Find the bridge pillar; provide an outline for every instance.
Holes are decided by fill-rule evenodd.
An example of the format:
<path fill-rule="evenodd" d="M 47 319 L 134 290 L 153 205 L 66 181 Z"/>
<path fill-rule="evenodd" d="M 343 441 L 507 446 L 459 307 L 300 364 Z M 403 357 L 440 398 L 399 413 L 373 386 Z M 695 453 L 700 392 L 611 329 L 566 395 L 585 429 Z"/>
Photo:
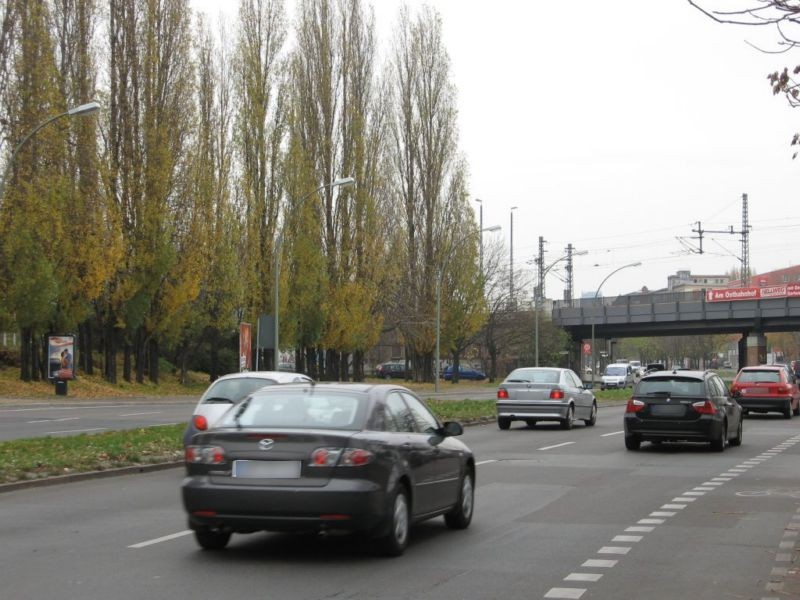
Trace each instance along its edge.
<path fill-rule="evenodd" d="M 748 333 L 746 341 L 746 353 L 745 366 L 753 366 L 767 363 L 766 362 L 766 336 L 762 333 Z"/>

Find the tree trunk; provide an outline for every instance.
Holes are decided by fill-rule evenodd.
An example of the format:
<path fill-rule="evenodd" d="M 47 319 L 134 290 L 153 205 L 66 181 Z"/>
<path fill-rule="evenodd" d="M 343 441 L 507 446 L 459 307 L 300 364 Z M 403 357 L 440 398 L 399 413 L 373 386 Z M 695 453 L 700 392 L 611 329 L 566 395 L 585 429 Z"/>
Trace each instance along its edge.
<path fill-rule="evenodd" d="M 306 374 L 310 377 L 315 380 L 319 380 L 317 364 L 316 359 L 316 354 L 314 348 L 310 347 L 306 347 L 305 351 L 306 361 Z"/>
<path fill-rule="evenodd" d="M 116 384 L 117 380 L 116 347 L 116 330 L 114 326 L 115 320 L 113 314 L 108 316 L 104 328 L 104 358 L 105 362 L 104 367 L 104 377 L 109 383 Z"/>
<path fill-rule="evenodd" d="M 151 338 L 148 345 L 149 355 L 149 380 L 156 385 L 159 383 L 159 378 L 160 374 L 159 369 L 159 359 L 160 355 L 158 342 L 155 338 Z"/>
<path fill-rule="evenodd" d="M 497 347 L 493 344 L 488 344 L 487 349 L 489 355 L 490 363 L 490 369 L 489 378 L 490 382 L 494 382 L 497 377 L 497 358 L 498 354 Z"/>
<path fill-rule="evenodd" d="M 361 350 L 356 350 L 353 355 L 353 381 L 360 382 L 364 381 L 364 352 Z"/>
<path fill-rule="evenodd" d="M 334 350 L 328 348 L 325 352 L 325 381 L 339 381 L 339 372 L 338 368 L 339 366 L 338 353 Z"/>
<path fill-rule="evenodd" d="M 305 364 L 305 357 L 301 348 L 295 348 L 295 372 L 301 373 L 305 373 L 307 372 Z"/>
<path fill-rule="evenodd" d="M 340 372 L 340 380 L 345 382 L 349 381 L 349 365 L 350 353 L 346 352 L 342 352 L 339 359 L 340 363 L 339 374 Z"/>
<path fill-rule="evenodd" d="M 218 328 L 212 328 L 210 332 L 210 356 L 209 379 L 210 382 L 216 381 L 219 376 L 219 349 L 220 333 Z"/>
<path fill-rule="evenodd" d="M 132 349 L 131 345 L 129 341 L 125 340 L 124 344 L 123 355 L 123 379 L 131 384 L 132 381 Z"/>
<path fill-rule="evenodd" d="M 94 375 L 93 354 L 92 321 L 88 319 L 79 326 L 79 335 L 77 352 L 80 358 L 79 362 L 85 374 L 90 375 Z"/>
<path fill-rule="evenodd" d="M 453 358 L 452 373 L 451 382 L 456 385 L 459 381 L 460 352 L 453 352 Z"/>
<path fill-rule="evenodd" d="M 20 358 L 21 362 L 20 375 L 20 380 L 27 382 L 31 382 L 31 332 L 30 328 L 21 328 L 20 333 Z"/>

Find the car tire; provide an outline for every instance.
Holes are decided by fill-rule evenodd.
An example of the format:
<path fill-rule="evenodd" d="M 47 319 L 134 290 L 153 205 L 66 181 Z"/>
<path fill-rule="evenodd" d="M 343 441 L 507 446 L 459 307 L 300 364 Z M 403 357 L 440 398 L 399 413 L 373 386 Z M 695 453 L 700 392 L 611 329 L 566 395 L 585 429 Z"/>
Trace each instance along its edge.
<path fill-rule="evenodd" d="M 561 428 L 565 430 L 569 430 L 573 428 L 575 418 L 574 417 L 574 406 L 570 405 L 568 409 L 566 418 L 565 418 L 560 421 Z"/>
<path fill-rule="evenodd" d="M 800 402 L 799 400 L 797 405 L 793 410 L 793 415 L 796 416 L 800 416 Z"/>
<path fill-rule="evenodd" d="M 743 428 L 742 419 L 740 419 L 738 427 L 736 436 L 729 441 L 729 443 L 732 447 L 736 447 L 741 446 L 742 442 Z"/>
<path fill-rule="evenodd" d="M 595 426 L 597 419 L 597 404 L 593 401 L 591 409 L 591 414 L 590 419 L 584 420 L 585 426 Z"/>
<path fill-rule="evenodd" d="M 453 529 L 465 529 L 470 525 L 474 509 L 474 480 L 471 472 L 467 472 L 464 476 L 461 482 L 461 491 L 457 502 L 452 509 L 452 510 L 444 515 L 445 522 L 448 528 Z"/>
<path fill-rule="evenodd" d="M 386 556 L 395 557 L 402 555 L 408 544 L 410 529 L 410 514 L 407 491 L 401 484 L 394 492 L 391 498 L 389 515 L 387 517 L 386 525 L 388 529 L 384 535 L 378 539 L 379 548 L 382 555 Z"/>
<path fill-rule="evenodd" d="M 215 551 L 224 549 L 230 540 L 231 532 L 208 529 L 197 529 L 194 532 L 197 543 L 205 550 Z"/>
<path fill-rule="evenodd" d="M 727 421 L 723 421 L 722 427 L 720 433 L 718 437 L 710 440 L 710 447 L 712 451 L 717 452 L 723 452 L 725 447 L 726 440 L 727 434 Z"/>
<path fill-rule="evenodd" d="M 527 419 L 526 422 L 527 426 L 531 428 L 535 427 L 537 420 L 533 419 Z"/>
<path fill-rule="evenodd" d="M 510 426 L 511 421 L 509 418 L 503 417 L 498 417 L 497 421 L 498 425 L 498 427 L 502 430 L 508 430 Z"/>
<path fill-rule="evenodd" d="M 787 402 L 783 410 L 783 415 L 785 419 L 791 419 L 793 410 L 792 412 L 791 402 Z"/>
<path fill-rule="evenodd" d="M 636 435 L 625 435 L 624 442 L 625 440 L 625 446 L 627 450 L 635 451 L 640 449 L 641 443 L 641 439 Z"/>

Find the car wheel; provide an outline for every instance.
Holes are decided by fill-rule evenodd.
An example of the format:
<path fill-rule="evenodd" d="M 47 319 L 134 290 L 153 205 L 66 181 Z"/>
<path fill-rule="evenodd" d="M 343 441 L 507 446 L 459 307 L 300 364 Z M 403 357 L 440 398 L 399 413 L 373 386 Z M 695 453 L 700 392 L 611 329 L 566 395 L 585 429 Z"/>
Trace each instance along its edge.
<path fill-rule="evenodd" d="M 595 426 L 597 419 L 597 405 L 593 402 L 591 410 L 591 415 L 589 419 L 584 421 L 586 426 Z"/>
<path fill-rule="evenodd" d="M 573 428 L 574 422 L 574 406 L 570 405 L 568 409 L 566 418 L 561 420 L 560 424 L 562 429 L 569 430 Z"/>
<path fill-rule="evenodd" d="M 533 419 L 528 419 L 527 421 L 526 419 L 526 424 L 531 428 L 535 427 L 537 420 Z"/>
<path fill-rule="evenodd" d="M 510 426 L 511 420 L 508 418 L 502 417 L 498 417 L 497 421 L 498 425 L 501 430 L 508 430 Z"/>
<path fill-rule="evenodd" d="M 724 450 L 727 434 L 727 421 L 724 421 L 719 435 L 717 438 L 711 440 L 710 443 L 711 450 L 715 452 L 723 452 Z"/>
<path fill-rule="evenodd" d="M 796 407 L 794 408 L 793 413 L 794 416 L 800 416 L 800 401 L 798 401 L 798 403 Z"/>
<path fill-rule="evenodd" d="M 731 446 L 739 446 L 742 444 L 742 440 L 743 428 L 742 419 L 740 419 L 739 424 L 737 430 L 736 436 L 729 441 Z"/>
<path fill-rule="evenodd" d="M 390 512 L 387 518 L 388 532 L 378 540 L 382 555 L 395 557 L 402 555 L 408 544 L 410 524 L 408 498 L 407 492 L 401 484 L 394 492 L 390 506 Z"/>
<path fill-rule="evenodd" d="M 452 529 L 465 529 L 470 525 L 473 513 L 474 503 L 474 491 L 473 476 L 471 472 L 467 472 L 461 482 L 461 491 L 458 501 L 451 511 L 444 515 L 446 526 Z"/>
<path fill-rule="evenodd" d="M 199 529 L 194 532 L 197 543 L 205 550 L 222 550 L 228 543 L 231 536 L 231 532 L 221 531 L 209 529 Z"/>
<path fill-rule="evenodd" d="M 641 439 L 636 435 L 625 435 L 625 446 L 627 450 L 633 450 L 631 451 L 639 450 L 641 445 Z"/>
<path fill-rule="evenodd" d="M 783 415 L 785 419 L 791 419 L 792 417 L 792 411 L 791 402 L 787 402 L 783 410 Z"/>

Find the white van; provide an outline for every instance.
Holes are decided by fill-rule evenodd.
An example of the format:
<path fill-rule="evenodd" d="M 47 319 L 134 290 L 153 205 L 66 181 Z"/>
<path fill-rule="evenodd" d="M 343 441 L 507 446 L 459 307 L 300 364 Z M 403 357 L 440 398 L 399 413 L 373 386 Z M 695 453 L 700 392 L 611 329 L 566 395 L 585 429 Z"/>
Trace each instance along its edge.
<path fill-rule="evenodd" d="M 601 390 L 616 388 L 621 388 L 632 387 L 634 383 L 632 366 L 628 363 L 614 363 L 607 366 L 601 378 Z"/>

